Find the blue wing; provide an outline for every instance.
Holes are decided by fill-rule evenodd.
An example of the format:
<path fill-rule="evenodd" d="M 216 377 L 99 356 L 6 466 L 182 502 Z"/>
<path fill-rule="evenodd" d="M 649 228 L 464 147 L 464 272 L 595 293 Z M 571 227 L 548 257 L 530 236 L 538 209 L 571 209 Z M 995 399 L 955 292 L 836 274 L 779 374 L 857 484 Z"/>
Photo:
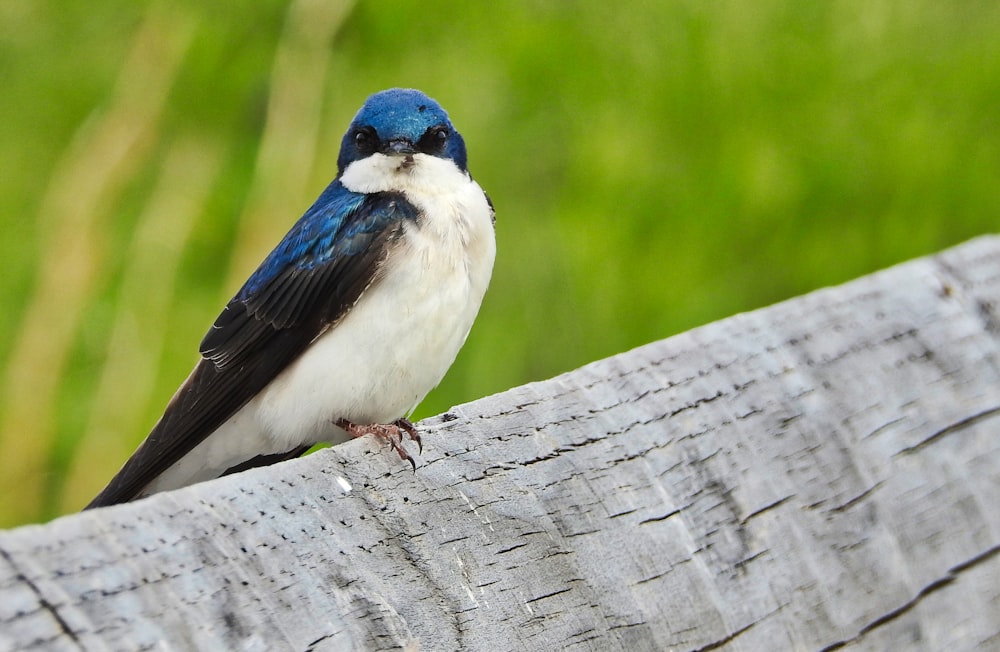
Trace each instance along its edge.
<path fill-rule="evenodd" d="M 88 508 L 132 500 L 153 479 L 193 449 L 250 400 L 306 349 L 317 336 L 340 321 L 373 281 L 407 220 L 417 220 L 418 212 L 400 193 L 357 194 L 348 191 L 335 180 L 294 226 L 224 309 L 200 345 L 202 359 L 168 405 L 164 414 L 145 441 Z M 286 453 L 251 459 L 239 465 L 240 469 L 293 457 L 305 451 L 301 446 Z"/>
<path fill-rule="evenodd" d="M 398 193 L 381 193 L 366 195 L 349 192 L 335 180 L 265 260 L 226 307 L 202 342 L 199 352 L 218 367 L 224 368 L 243 363 L 249 351 L 256 350 L 272 333 L 300 325 L 320 313 L 325 327 L 345 314 L 372 280 L 374 272 L 384 259 L 387 247 L 398 235 L 404 220 L 416 218 L 416 209 Z"/>

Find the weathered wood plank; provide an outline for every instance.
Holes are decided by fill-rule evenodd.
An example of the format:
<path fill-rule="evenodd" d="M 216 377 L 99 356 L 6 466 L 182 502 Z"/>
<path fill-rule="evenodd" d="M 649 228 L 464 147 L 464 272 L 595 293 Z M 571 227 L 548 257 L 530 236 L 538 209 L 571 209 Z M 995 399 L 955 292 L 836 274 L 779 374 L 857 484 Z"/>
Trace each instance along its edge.
<path fill-rule="evenodd" d="M 422 423 L 425 446 L 417 472 L 374 443 L 358 441 L 275 467 L 255 470 L 121 507 L 94 511 L 0 534 L 0 647 L 7 649 L 362 649 L 489 650 L 598 649 L 665 650 L 1000 649 L 1000 237 L 989 237 L 837 287 L 722 321 L 598 362 L 561 376 L 467 404 Z"/>

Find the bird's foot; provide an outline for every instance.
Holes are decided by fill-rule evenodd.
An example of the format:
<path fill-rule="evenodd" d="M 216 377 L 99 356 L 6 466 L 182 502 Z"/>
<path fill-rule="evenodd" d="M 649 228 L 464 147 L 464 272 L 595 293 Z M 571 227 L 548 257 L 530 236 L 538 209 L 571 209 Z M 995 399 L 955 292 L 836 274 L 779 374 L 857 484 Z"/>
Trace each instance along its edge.
<path fill-rule="evenodd" d="M 418 451 L 422 452 L 422 441 L 416 428 L 412 422 L 405 418 L 401 418 L 392 423 L 402 431 L 404 431 L 409 435 L 410 439 L 418 444 Z"/>
<path fill-rule="evenodd" d="M 338 419 L 335 424 L 352 436 L 356 438 L 371 434 L 387 442 L 398 454 L 404 460 L 409 462 L 415 470 L 416 465 L 413 459 L 402 446 L 402 439 L 404 433 L 418 444 L 418 448 L 422 451 L 422 445 L 420 437 L 414 425 L 406 418 L 397 420 L 391 424 L 370 424 L 364 425 L 356 424 L 346 419 Z"/>

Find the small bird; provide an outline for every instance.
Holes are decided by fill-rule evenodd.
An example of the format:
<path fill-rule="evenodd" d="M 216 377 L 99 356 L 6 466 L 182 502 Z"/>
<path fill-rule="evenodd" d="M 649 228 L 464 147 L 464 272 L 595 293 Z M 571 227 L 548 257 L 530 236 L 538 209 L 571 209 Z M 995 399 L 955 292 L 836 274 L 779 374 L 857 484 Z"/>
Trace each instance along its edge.
<path fill-rule="evenodd" d="M 368 97 L 341 141 L 336 177 L 225 307 L 201 343 L 199 361 L 142 444 L 87 509 L 124 502 L 242 470 L 297 457 L 318 442 L 337 443 L 370 433 L 386 439 L 403 458 L 410 459 L 399 444 L 405 433 L 420 443 L 414 426 L 405 418 L 444 376 L 467 337 L 489 283 L 495 258 L 494 211 L 490 200 L 468 171 L 466 145 L 437 101 L 414 89 L 389 89 Z"/>

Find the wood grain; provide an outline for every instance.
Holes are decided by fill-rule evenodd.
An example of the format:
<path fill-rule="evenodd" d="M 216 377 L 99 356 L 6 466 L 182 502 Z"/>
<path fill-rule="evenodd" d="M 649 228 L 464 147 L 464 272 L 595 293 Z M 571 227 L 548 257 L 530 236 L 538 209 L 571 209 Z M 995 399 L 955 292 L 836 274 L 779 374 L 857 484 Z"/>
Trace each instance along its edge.
<path fill-rule="evenodd" d="M 1000 237 L 984 237 L 939 254 L 642 347 L 553 378 L 472 402 L 420 424 L 424 445 L 415 473 L 392 452 L 366 440 L 134 503 L 0 533 L 0 649 L 491 650 L 937 650 L 1000 649 Z"/>

